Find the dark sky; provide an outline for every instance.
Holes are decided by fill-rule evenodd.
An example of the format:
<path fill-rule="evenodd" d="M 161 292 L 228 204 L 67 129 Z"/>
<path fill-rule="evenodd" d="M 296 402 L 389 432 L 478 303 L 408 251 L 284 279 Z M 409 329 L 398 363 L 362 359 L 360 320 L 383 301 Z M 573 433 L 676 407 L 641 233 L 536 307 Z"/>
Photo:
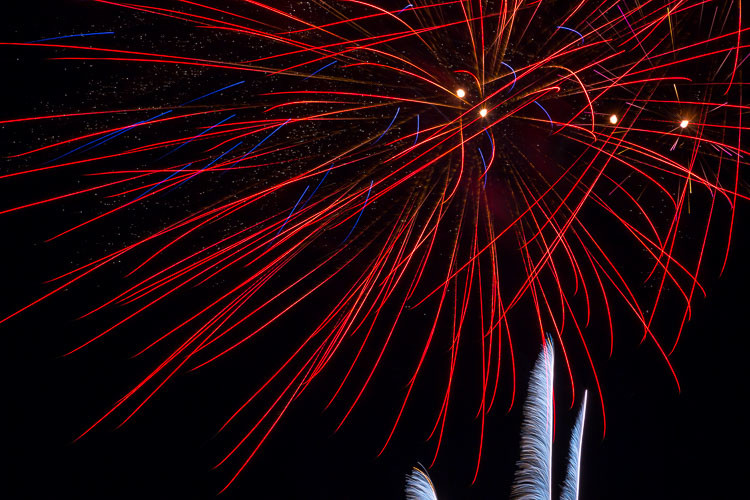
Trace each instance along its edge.
<path fill-rule="evenodd" d="M 132 421 L 117 429 L 114 419 L 76 443 L 72 440 L 115 401 L 123 389 L 133 383 L 146 365 L 128 358 L 133 352 L 128 329 L 102 345 L 69 357 L 61 357 L 71 346 L 70 336 L 85 338 L 69 311 L 80 303 L 93 303 L 117 278 L 105 273 L 81 293 L 74 291 L 0 326 L 3 343 L 3 474 L 0 497 L 14 499 L 214 498 L 235 469 L 211 467 L 243 432 L 241 424 L 226 436 L 215 437 L 216 431 L 264 369 L 235 357 L 228 366 L 181 376 Z M 706 276 L 708 299 L 696 299 L 694 315 L 672 360 L 683 388 L 679 395 L 665 366 L 648 343 L 638 346 L 639 334 L 620 333 L 613 359 L 597 359 L 606 399 L 608 430 L 603 440 L 596 398 L 591 399 L 589 417 L 592 423 L 584 439 L 581 499 L 734 498 L 745 487 L 747 426 L 747 318 L 750 276 L 749 206 L 739 205 L 727 271 Z M 411 406 L 392 446 L 376 458 L 398 406 L 400 393 L 374 390 L 361 410 L 336 434 L 337 415 L 321 409 L 331 391 L 312 389 L 276 431 L 224 498 L 402 499 L 404 476 L 415 462 L 430 462 L 434 447 L 423 442 L 436 413 L 432 407 Z M 31 210 L 0 217 L 2 248 L 0 312 L 11 312 L 49 288 L 42 282 L 83 256 L 104 248 L 101 234 L 91 231 L 65 242 L 46 244 L 42 241 L 68 223 L 70 215 L 54 208 Z M 519 404 L 506 416 L 499 406 L 488 421 L 488 436 L 478 483 L 471 485 L 478 429 L 469 417 L 451 417 L 444 450 L 431 472 L 441 500 L 507 498 L 518 453 Z M 77 86 L 73 99 L 85 99 L 86 75 L 64 73 L 42 53 L 2 47 L 2 119 L 46 112 L 50 103 L 65 97 L 67 86 Z M 113 17 L 99 23 L 98 10 L 81 1 L 46 2 L 30 0 L 0 9 L 0 40 L 33 40 L 64 33 L 106 30 Z M 1 148 L 16 152 L 37 134 L 50 133 L 39 126 L 0 132 Z M 53 186 L 55 179 L 0 185 L 4 208 L 22 190 Z M 533 353 L 519 356 L 519 399 L 525 392 L 524 366 L 529 367 Z M 574 414 L 563 411 L 556 430 L 566 436 Z M 563 457 L 565 440 L 557 439 L 556 454 Z M 438 393 L 443 387 L 437 382 L 423 388 Z M 86 210 L 72 203 L 67 211 Z M 402 381 L 386 370 L 384 377 Z M 3 168 L 12 168 L 13 163 L 4 159 Z"/>

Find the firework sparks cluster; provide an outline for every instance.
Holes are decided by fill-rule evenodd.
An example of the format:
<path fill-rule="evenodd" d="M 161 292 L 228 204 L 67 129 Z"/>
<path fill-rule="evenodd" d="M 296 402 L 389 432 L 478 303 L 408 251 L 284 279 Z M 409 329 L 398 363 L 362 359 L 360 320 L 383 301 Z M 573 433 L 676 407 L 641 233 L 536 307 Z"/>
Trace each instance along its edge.
<path fill-rule="evenodd" d="M 726 263 L 737 204 L 745 197 L 739 174 L 748 162 L 743 137 L 749 107 L 743 103 L 742 67 L 748 53 L 740 0 L 475 0 L 392 2 L 345 0 L 297 2 L 233 1 L 230 8 L 210 1 L 122 2 L 95 2 L 132 14 L 135 21 L 164 23 L 181 36 L 179 45 L 161 41 L 149 52 L 124 35 L 101 31 L 7 44 L 19 51 L 40 51 L 65 64 L 122 65 L 146 72 L 156 67 L 183 71 L 179 89 L 158 104 L 8 119 L 0 123 L 7 128 L 64 121 L 69 131 L 84 123 L 86 129 L 15 154 L 0 183 L 28 176 L 61 176 L 82 183 L 62 194 L 28 193 L 28 202 L 0 208 L 0 214 L 86 199 L 90 213 L 51 238 L 71 238 L 91 228 L 107 234 L 108 221 L 143 212 L 164 223 L 157 229 L 140 228 L 135 237 L 51 280 L 48 292 L 2 318 L 21 322 L 25 311 L 111 267 L 123 270 L 122 286 L 82 315 L 86 318 L 115 309 L 120 318 L 70 350 L 72 354 L 157 314 L 172 324 L 135 351 L 138 356 L 157 352 L 161 359 L 83 434 L 111 418 L 130 419 L 177 374 L 251 352 L 264 335 L 278 339 L 277 368 L 266 375 L 224 426 L 254 408 L 258 415 L 220 464 L 236 462 L 234 480 L 292 406 L 332 366 L 339 375 L 327 402 L 339 411 L 339 427 L 352 416 L 392 349 L 405 346 L 415 355 L 382 449 L 393 437 L 431 357 L 438 353 L 445 370 L 433 380 L 445 387 L 431 432 L 437 458 L 451 405 L 459 351 L 473 356 L 477 390 L 477 474 L 485 435 L 485 420 L 494 406 L 512 407 L 515 396 L 514 342 L 532 338 L 539 344 L 549 331 L 558 343 L 575 402 L 574 372 L 587 372 L 597 387 L 603 421 L 604 403 L 594 363 L 612 353 L 620 314 L 641 327 L 628 341 L 648 341 L 668 366 L 696 295 L 704 293 L 699 276 L 708 242 L 718 241 Z M 173 299 L 198 291 L 200 306 L 175 310 Z M 682 312 L 659 332 L 660 313 L 678 302 Z M 587 358 L 589 367 L 574 367 L 572 357 Z M 509 387 L 507 402 L 498 403 L 501 385 Z M 720 216 L 727 231 L 711 232 Z M 201 48 L 209 38 L 213 56 Z"/>

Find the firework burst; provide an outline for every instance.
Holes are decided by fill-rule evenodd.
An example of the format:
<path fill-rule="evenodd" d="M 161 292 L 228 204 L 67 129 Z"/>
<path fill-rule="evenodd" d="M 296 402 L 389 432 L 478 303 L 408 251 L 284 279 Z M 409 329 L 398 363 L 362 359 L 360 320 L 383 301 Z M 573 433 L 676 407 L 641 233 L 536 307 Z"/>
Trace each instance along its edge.
<path fill-rule="evenodd" d="M 514 340 L 533 338 L 540 344 L 549 330 L 558 343 L 575 402 L 574 370 L 567 352 L 583 352 L 598 390 L 603 422 L 604 408 L 591 342 L 600 356 L 613 353 L 616 310 L 633 318 L 668 366 L 696 293 L 704 292 L 698 279 L 713 222 L 721 213 L 728 222 L 725 235 L 712 235 L 728 251 L 736 204 L 744 199 L 739 172 L 748 163 L 742 139 L 748 110 L 742 100 L 744 55 L 741 2 L 721 0 L 623 1 L 427 0 L 401 5 L 378 1 L 232 2 L 230 9 L 211 2 L 184 1 L 125 3 L 96 1 L 134 14 L 136 20 L 170 27 L 146 49 L 140 36 L 99 31 L 6 45 L 25 51 L 43 51 L 68 64 L 125 65 L 150 77 L 161 71 L 183 78 L 149 105 L 136 91 L 121 101 L 136 105 L 5 120 L 7 127 L 64 120 L 86 129 L 18 153 L 0 179 L 52 175 L 79 186 L 53 196 L 28 192 L 28 201 L 0 209 L 1 214 L 85 198 L 90 214 L 50 238 L 73 238 L 85 230 L 108 231 L 108 221 L 145 220 L 124 244 L 120 229 L 111 239 L 115 248 L 52 279 L 47 293 L 1 319 L 4 323 L 43 301 L 112 267 L 122 270 L 122 286 L 82 316 L 120 314 L 111 324 L 70 350 L 76 352 L 132 324 L 142 325 L 157 316 L 172 323 L 135 352 L 158 352 L 163 358 L 83 434 L 110 418 L 131 419 L 174 375 L 259 349 L 264 357 L 278 356 L 278 365 L 226 422 L 226 427 L 251 407 L 263 408 L 222 462 L 239 460 L 233 481 L 295 402 L 333 367 L 338 374 L 327 405 L 338 404 L 340 427 L 353 413 L 395 345 L 416 353 L 382 449 L 392 438 L 434 350 L 444 351 L 443 392 L 432 431 L 436 459 L 446 427 L 460 349 L 474 356 L 478 414 L 476 473 L 480 464 L 486 417 L 495 404 L 502 380 L 509 380 L 508 407 L 515 401 Z M 663 332 L 655 329 L 668 301 L 681 303 L 682 311 Z M 258 347 L 271 334 L 281 351 Z M 591 323 L 608 335 L 584 336 Z M 174 300 L 191 296 L 187 309 Z M 207 74 L 218 84 L 206 87 Z"/>

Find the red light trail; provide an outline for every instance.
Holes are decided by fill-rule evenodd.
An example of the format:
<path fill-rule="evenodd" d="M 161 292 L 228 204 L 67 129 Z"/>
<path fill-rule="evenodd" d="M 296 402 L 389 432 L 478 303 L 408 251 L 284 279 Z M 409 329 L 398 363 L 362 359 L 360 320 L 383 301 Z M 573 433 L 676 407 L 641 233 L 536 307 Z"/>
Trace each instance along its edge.
<path fill-rule="evenodd" d="M 690 313 L 708 245 L 719 240 L 726 264 L 737 204 L 748 198 L 739 172 L 748 166 L 742 72 L 748 48 L 740 0 L 543 1 L 509 0 L 416 1 L 406 7 L 351 0 L 296 2 L 237 1 L 230 10 L 194 1 L 123 3 L 97 0 L 101 4 L 178 25 L 185 35 L 179 48 L 145 51 L 114 32 L 99 32 L 79 43 L 2 42 L 22 53 L 39 52 L 65 64 L 126 65 L 136 71 L 175 67 L 221 77 L 221 88 L 183 89 L 177 97 L 150 104 L 6 119 L 0 126 L 17 127 L 68 120 L 69 136 L 40 141 L 12 157 L 28 166 L 0 174 L 0 182 L 59 173 L 80 179 L 80 186 L 62 193 L 23 193 L 29 200 L 14 206 L 0 206 L 0 215 L 80 198 L 89 200 L 90 214 L 49 238 L 72 238 L 89 225 L 106 234 L 110 218 L 137 210 L 158 211 L 161 229 L 135 231 L 131 241 L 113 237 L 114 249 L 49 281 L 50 291 L 0 318 L 2 324 L 108 267 L 124 267 L 122 285 L 81 316 L 119 309 L 120 319 L 69 350 L 74 353 L 155 312 L 172 324 L 136 353 L 162 352 L 162 359 L 81 435 L 113 417 L 128 421 L 177 374 L 198 369 L 247 349 L 263 334 L 283 338 L 277 366 L 226 422 L 222 430 L 254 403 L 261 407 L 259 416 L 221 462 L 237 461 L 230 485 L 296 401 L 334 365 L 341 372 L 327 405 L 344 400 L 337 429 L 350 418 L 394 346 L 408 344 L 413 361 L 382 449 L 392 440 L 432 356 L 443 351 L 442 400 L 430 433 L 437 460 L 453 399 L 460 351 L 475 356 L 477 393 L 477 479 L 488 417 L 507 378 L 507 408 L 516 401 L 514 342 L 534 336 L 540 346 L 548 332 L 559 347 L 574 404 L 577 371 L 571 357 L 587 359 L 586 375 L 595 381 L 604 429 L 604 400 L 596 368 L 597 356 L 612 355 L 620 313 L 641 326 L 630 341 L 648 341 L 678 381 L 670 360 Z M 230 45 L 226 58 L 202 53 L 200 37 L 209 35 Z M 681 302 L 672 329 L 657 327 L 666 302 Z M 176 296 L 201 293 L 201 307 L 175 311 Z M 184 193 L 189 213 L 163 203 Z M 422 331 L 402 327 L 407 318 L 422 314 Z M 726 236 L 710 232 L 725 211 Z M 248 46 L 238 57 L 237 40 Z M 77 123 L 95 124 L 74 132 Z"/>

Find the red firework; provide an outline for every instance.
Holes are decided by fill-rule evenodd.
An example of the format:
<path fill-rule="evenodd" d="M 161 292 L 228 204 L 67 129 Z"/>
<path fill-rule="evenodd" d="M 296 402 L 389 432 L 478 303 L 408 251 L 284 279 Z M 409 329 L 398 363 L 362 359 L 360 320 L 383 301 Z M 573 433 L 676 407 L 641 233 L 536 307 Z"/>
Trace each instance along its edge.
<path fill-rule="evenodd" d="M 231 485 L 290 407 L 335 360 L 343 357 L 345 370 L 328 403 L 341 398 L 343 387 L 355 387 L 340 417 L 339 428 L 351 415 L 392 346 L 402 339 L 418 354 L 383 447 L 392 439 L 431 351 L 438 346 L 449 351 L 442 401 L 431 434 L 440 450 L 461 345 L 473 344 L 479 373 L 477 474 L 487 418 L 504 375 L 511 379 L 510 407 L 515 399 L 514 331 L 531 329 L 513 325 L 512 311 L 533 311 L 539 343 L 550 331 L 560 347 L 575 402 L 573 370 L 567 352 L 575 348 L 588 358 L 604 416 L 603 398 L 585 332 L 597 307 L 609 333 L 604 350 L 613 353 L 614 307 L 629 311 L 674 375 L 669 358 L 690 315 L 703 258 L 720 204 L 728 206 L 728 237 L 721 238 L 725 264 L 738 201 L 745 199 L 738 174 L 746 161 L 742 71 L 746 50 L 740 0 L 543 1 L 509 0 L 415 0 L 407 6 L 355 0 L 292 2 L 237 1 L 232 11 L 188 0 L 140 4 L 96 1 L 117 8 L 137 11 L 142 19 L 166 19 L 166 37 L 181 41 L 180 56 L 163 41 L 151 41 L 153 50 L 140 49 L 138 37 L 92 38 L 94 46 L 55 39 L 4 44 L 55 53 L 55 60 L 127 64 L 147 72 L 154 67 L 179 68 L 188 84 L 154 104 L 104 111 L 80 111 L 2 121 L 8 126 L 52 119 L 86 123 L 87 132 L 44 143 L 12 157 L 30 166 L 1 175 L 0 179 L 58 173 L 84 184 L 65 193 L 2 209 L 1 214 L 77 198 L 90 198 L 91 215 L 50 238 L 70 237 L 89 225 L 107 231 L 106 221 L 144 208 L 166 222 L 157 229 L 137 228 L 138 237 L 55 278 L 48 293 L 2 319 L 2 323 L 109 266 L 131 266 L 123 275 L 125 286 L 84 314 L 83 318 L 116 306 L 126 311 L 116 322 L 71 350 L 70 354 L 155 311 L 173 323 L 136 354 L 160 349 L 164 358 L 83 434 L 117 413 L 127 421 L 176 374 L 204 366 L 248 346 L 267 330 L 285 336 L 278 366 L 227 421 L 225 427 L 252 403 L 263 405 L 259 418 L 220 463 L 245 450 Z M 165 303 L 197 288 L 202 306 L 176 313 Z M 428 316 L 423 331 L 407 335 L 398 325 L 417 313 Z M 299 310 L 310 319 L 298 336 L 280 328 Z M 222 77 L 209 93 L 191 91 L 198 74 Z M 656 335 L 657 311 L 667 311 L 676 328 Z M 665 305 L 666 301 L 680 301 L 680 315 Z"/>

